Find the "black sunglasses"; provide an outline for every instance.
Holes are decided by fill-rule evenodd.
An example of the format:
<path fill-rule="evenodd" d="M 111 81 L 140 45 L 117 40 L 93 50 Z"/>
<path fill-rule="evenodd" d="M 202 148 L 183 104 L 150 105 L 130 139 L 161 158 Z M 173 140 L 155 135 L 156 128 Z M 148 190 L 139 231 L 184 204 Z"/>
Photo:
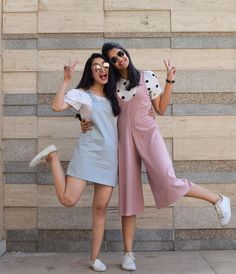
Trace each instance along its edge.
<path fill-rule="evenodd" d="M 110 61 L 112 64 L 116 64 L 116 63 L 118 60 L 119 59 L 115 56 L 113 56 L 110 60 Z M 122 50 L 120 50 L 117 52 L 117 56 L 119 57 L 123 57 L 125 54 L 126 53 Z"/>

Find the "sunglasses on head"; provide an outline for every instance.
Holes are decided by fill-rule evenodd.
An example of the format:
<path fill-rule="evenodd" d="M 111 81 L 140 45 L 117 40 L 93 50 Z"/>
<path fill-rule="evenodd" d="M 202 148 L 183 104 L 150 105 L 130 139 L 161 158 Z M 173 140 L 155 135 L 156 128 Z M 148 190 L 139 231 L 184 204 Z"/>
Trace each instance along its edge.
<path fill-rule="evenodd" d="M 96 72 L 101 72 L 102 70 L 103 69 L 108 70 L 110 65 L 109 64 L 108 62 L 104 62 L 102 65 L 102 66 L 99 64 L 95 63 L 92 67 L 92 69 Z"/>
<path fill-rule="evenodd" d="M 117 57 L 122 57 L 126 54 L 125 53 L 123 50 L 119 50 L 117 53 L 117 56 L 114 56 L 110 59 L 110 62 L 113 64 L 117 64 L 115 63 L 119 60 L 118 59 Z"/>

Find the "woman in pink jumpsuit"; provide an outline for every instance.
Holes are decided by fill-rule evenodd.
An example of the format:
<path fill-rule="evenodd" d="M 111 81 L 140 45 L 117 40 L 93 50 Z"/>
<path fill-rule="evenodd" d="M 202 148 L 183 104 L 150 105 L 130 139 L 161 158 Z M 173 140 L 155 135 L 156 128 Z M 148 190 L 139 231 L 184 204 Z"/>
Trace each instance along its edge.
<path fill-rule="evenodd" d="M 162 208 L 172 204 L 184 196 L 189 197 L 193 197 L 205 200 L 213 204 L 219 214 L 220 222 L 222 226 L 227 225 L 231 217 L 230 199 L 224 196 L 214 194 L 208 190 L 185 179 L 177 179 L 174 172 L 173 165 L 156 121 L 149 114 L 152 106 L 157 113 L 163 115 L 169 103 L 173 87 L 176 70 L 169 60 L 164 62 L 167 69 L 167 73 L 166 84 L 163 92 L 158 93 L 159 83 L 156 82 L 157 89 L 152 97 L 150 95 L 151 91 L 147 84 L 150 80 L 147 79 L 148 73 L 154 77 L 156 77 L 153 72 L 140 71 L 136 69 L 132 63 L 129 53 L 119 43 L 109 42 L 103 45 L 102 52 L 110 61 L 114 69 L 117 83 L 117 96 L 121 111 L 118 122 L 119 158 L 119 212 L 122 217 L 122 228 L 124 243 L 124 255 L 122 263 L 122 268 L 126 270 L 136 270 L 135 259 L 132 249 L 136 223 L 136 215 L 144 211 L 144 203 L 141 180 L 141 162 L 142 160 L 146 168 L 148 178 L 157 208 Z M 86 131 L 91 124 L 88 123 L 80 126 Z"/>
<path fill-rule="evenodd" d="M 120 45 L 116 43 L 110 42 L 104 44 L 102 50 L 103 54 L 110 60 L 116 73 L 116 78 L 118 82 L 122 77 L 130 84 L 125 88 L 129 94 L 136 87 L 136 91 L 133 96 L 129 101 L 125 101 L 124 96 L 120 97 L 118 92 L 117 95 L 121 111 L 118 122 L 119 156 L 119 211 L 122 218 L 122 224 L 125 253 L 122 264 L 122 268 L 126 270 L 135 270 L 136 268 L 132 251 L 132 245 L 134 236 L 136 220 L 136 215 L 144 211 L 144 206 L 141 179 L 141 162 L 142 160 L 146 168 L 149 182 L 157 207 L 162 208 L 171 204 L 177 201 L 184 196 L 193 197 L 205 200 L 213 204 L 218 211 L 221 225 L 226 225 L 229 221 L 231 216 L 230 203 L 229 198 L 221 195 L 215 195 L 208 190 L 185 179 L 177 179 L 174 172 L 173 165 L 158 127 L 155 121 L 149 114 L 152 105 L 158 114 L 164 114 L 169 103 L 173 85 L 176 68 L 168 61 L 164 61 L 167 71 L 166 85 L 162 94 L 151 101 L 148 92 L 144 78 L 144 72 L 140 72 L 135 68 L 127 51 Z"/>

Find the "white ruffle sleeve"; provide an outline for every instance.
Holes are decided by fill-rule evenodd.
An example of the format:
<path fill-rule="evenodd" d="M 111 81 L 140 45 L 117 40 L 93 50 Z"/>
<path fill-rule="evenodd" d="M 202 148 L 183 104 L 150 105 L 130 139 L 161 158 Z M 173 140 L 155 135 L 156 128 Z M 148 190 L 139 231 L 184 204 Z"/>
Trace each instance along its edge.
<path fill-rule="evenodd" d="M 79 111 L 83 119 L 89 119 L 92 107 L 92 100 L 89 94 L 81 89 L 70 89 L 66 94 L 64 98 L 64 101 L 72 106 L 77 112 Z"/>

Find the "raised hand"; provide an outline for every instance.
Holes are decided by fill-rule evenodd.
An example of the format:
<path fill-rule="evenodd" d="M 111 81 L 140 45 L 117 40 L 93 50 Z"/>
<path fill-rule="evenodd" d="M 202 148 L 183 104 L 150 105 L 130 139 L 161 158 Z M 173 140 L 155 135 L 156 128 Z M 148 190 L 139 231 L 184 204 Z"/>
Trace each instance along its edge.
<path fill-rule="evenodd" d="M 71 60 L 69 60 L 69 64 L 65 65 L 64 68 L 64 82 L 65 82 L 69 83 L 72 79 L 73 72 L 76 70 L 76 67 L 78 64 L 79 63 L 77 59 L 73 64 L 71 64 Z"/>
<path fill-rule="evenodd" d="M 167 70 L 167 78 L 170 80 L 174 80 L 174 78 L 176 71 L 176 67 L 171 63 L 170 59 L 163 59 L 165 66 Z"/>

